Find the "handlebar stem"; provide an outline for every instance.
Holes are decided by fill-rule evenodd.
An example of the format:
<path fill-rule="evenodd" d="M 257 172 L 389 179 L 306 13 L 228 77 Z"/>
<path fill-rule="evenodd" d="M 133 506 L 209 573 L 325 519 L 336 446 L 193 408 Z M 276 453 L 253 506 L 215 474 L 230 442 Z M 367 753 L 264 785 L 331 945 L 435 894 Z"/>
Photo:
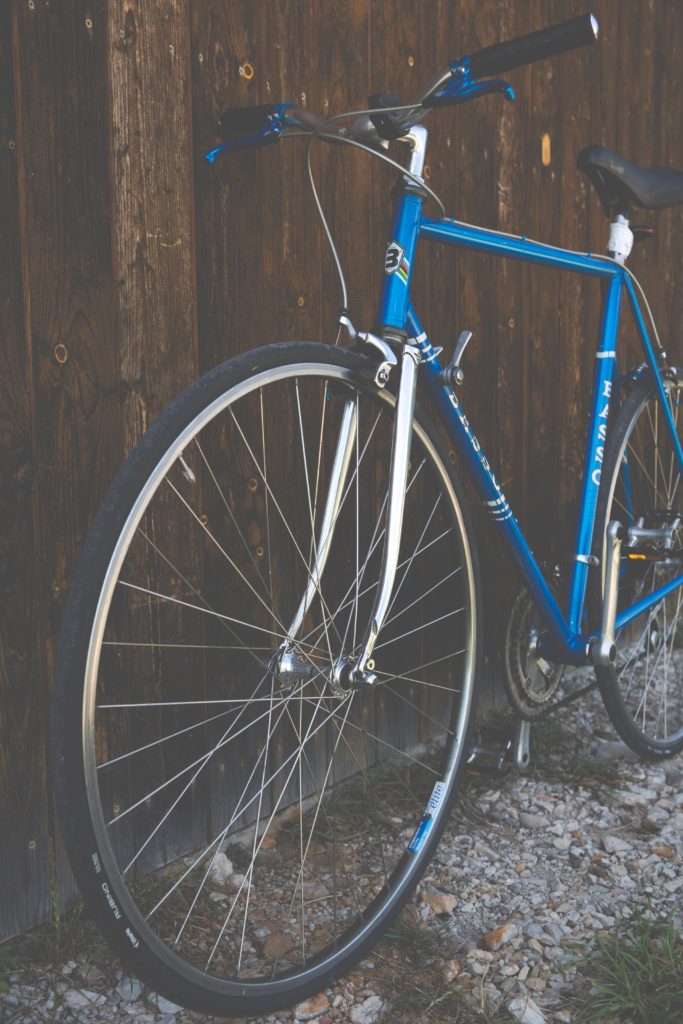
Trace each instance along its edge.
<path fill-rule="evenodd" d="M 422 125 L 414 125 L 407 133 L 405 138 L 410 140 L 411 148 L 411 153 L 409 167 L 409 171 L 413 178 L 417 178 L 423 181 L 423 175 L 428 137 L 428 130 Z"/>

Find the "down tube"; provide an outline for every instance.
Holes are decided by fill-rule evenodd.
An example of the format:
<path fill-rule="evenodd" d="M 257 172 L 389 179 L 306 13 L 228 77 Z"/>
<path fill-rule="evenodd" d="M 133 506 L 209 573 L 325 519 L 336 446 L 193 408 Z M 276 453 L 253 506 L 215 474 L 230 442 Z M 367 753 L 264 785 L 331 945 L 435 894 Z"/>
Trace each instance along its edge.
<path fill-rule="evenodd" d="M 415 338 L 422 352 L 423 360 L 420 366 L 421 379 L 447 427 L 448 432 L 489 515 L 498 528 L 507 549 L 516 563 L 533 595 L 538 608 L 555 644 L 562 652 L 564 661 L 569 664 L 583 665 L 587 663 L 587 638 L 575 635 L 570 632 L 557 602 L 540 570 L 534 557 L 453 390 L 439 380 L 441 365 L 411 305 L 408 310 L 407 325 L 410 336 Z"/>

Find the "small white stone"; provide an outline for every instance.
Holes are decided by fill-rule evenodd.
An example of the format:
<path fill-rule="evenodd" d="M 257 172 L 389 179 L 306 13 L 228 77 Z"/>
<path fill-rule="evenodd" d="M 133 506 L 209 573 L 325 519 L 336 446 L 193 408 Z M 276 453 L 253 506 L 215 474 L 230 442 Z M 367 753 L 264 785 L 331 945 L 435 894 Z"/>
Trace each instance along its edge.
<path fill-rule="evenodd" d="M 354 1008 L 351 1012 L 351 1018 L 352 1024 L 375 1024 L 384 1010 L 385 1006 L 385 1001 L 377 995 L 374 995 L 369 997 L 362 1003 Z"/>
<path fill-rule="evenodd" d="M 65 1001 L 71 1008 L 75 1010 L 101 1006 L 107 1001 L 106 996 L 84 989 L 73 989 L 66 992 L 64 996 Z"/>
<path fill-rule="evenodd" d="M 530 996 L 520 996 L 508 1002 L 507 1007 L 510 1012 L 520 1024 L 546 1024 L 546 1019 L 540 1009 Z"/>
<path fill-rule="evenodd" d="M 617 836 L 609 835 L 605 835 L 602 840 L 602 845 L 607 852 L 611 854 L 620 854 L 630 850 L 630 844 Z"/>
<path fill-rule="evenodd" d="M 172 1015 L 172 1016 L 183 1012 L 183 1008 L 160 995 L 156 994 L 150 997 L 150 1002 L 156 1005 L 159 1011 L 163 1014 Z"/>
<path fill-rule="evenodd" d="M 245 875 L 238 873 L 233 873 L 228 882 L 229 888 L 233 891 L 237 892 L 243 887 L 245 880 Z"/>
<path fill-rule="evenodd" d="M 525 828 L 534 830 L 548 827 L 551 823 L 549 819 L 544 815 L 525 812 L 520 812 L 519 817 L 520 825 Z"/>
<path fill-rule="evenodd" d="M 229 858 L 223 853 L 219 851 L 214 859 L 209 872 L 209 879 L 215 885 L 222 886 L 227 884 L 233 874 L 233 865 Z"/>
<path fill-rule="evenodd" d="M 115 990 L 120 999 L 125 1002 L 131 1002 L 139 999 L 142 992 L 142 983 L 135 978 L 124 976 L 117 985 Z"/>

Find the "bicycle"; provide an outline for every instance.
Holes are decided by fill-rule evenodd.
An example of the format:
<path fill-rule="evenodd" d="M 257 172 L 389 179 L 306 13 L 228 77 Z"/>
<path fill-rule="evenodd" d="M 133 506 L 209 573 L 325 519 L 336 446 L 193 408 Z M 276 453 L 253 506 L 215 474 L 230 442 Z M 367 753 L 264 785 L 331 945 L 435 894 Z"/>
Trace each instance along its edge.
<path fill-rule="evenodd" d="M 677 429 L 682 374 L 668 364 L 652 319 L 652 339 L 626 261 L 633 239 L 631 206 L 660 207 L 683 201 L 683 173 L 636 168 L 609 151 L 589 146 L 580 157 L 610 219 L 608 257 L 581 254 L 422 212 L 431 190 L 424 180 L 428 111 L 495 92 L 515 98 L 510 84 L 492 75 L 596 41 L 598 23 L 589 15 L 459 58 L 408 106 L 378 94 L 365 110 L 326 119 L 289 104 L 226 111 L 220 121 L 224 141 L 208 158 L 300 134 L 368 149 L 400 170 L 375 330 L 358 333 L 351 322 L 342 272 L 325 217 L 345 296 L 339 323 L 348 344 L 288 343 L 250 351 L 208 373 L 177 399 L 143 437 L 116 479 L 93 525 L 69 596 L 58 656 L 52 733 L 60 815 L 68 853 L 85 899 L 111 945 L 134 971 L 174 1001 L 203 1012 L 249 1016 L 303 1000 L 342 974 L 376 942 L 414 890 L 443 832 L 470 745 L 481 653 L 481 591 L 471 518 L 454 463 L 464 468 L 531 594 L 512 609 L 507 667 L 513 699 L 528 718 L 546 710 L 558 687 L 562 665 L 594 665 L 608 712 L 623 738 L 645 756 L 664 757 L 683 749 L 683 705 L 669 678 L 679 674 L 681 447 Z M 469 331 L 462 334 L 449 364 L 443 367 L 409 299 L 417 237 L 594 276 L 605 285 L 576 547 L 564 596 L 539 568 L 457 396 Z M 635 315 L 645 363 L 622 375 L 616 369 L 617 322 L 623 293 Z M 453 461 L 417 396 L 417 386 L 448 432 L 456 457 Z M 408 147 L 407 168 L 385 152 L 392 140 Z"/>

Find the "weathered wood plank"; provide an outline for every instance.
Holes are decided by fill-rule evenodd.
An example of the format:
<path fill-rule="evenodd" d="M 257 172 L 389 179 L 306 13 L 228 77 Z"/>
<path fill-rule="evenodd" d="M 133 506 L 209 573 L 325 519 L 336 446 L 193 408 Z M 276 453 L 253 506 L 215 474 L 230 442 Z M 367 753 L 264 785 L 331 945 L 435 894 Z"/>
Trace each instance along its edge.
<path fill-rule="evenodd" d="M 133 0 L 111 0 L 108 11 L 109 58 L 108 69 L 112 108 L 113 226 L 114 271 L 119 285 L 121 376 L 124 387 L 123 405 L 126 448 L 136 440 L 152 419 L 197 374 L 191 185 L 192 149 L 190 102 L 188 3 L 184 0 L 144 3 Z"/>
<path fill-rule="evenodd" d="M 0 501 L 0 831 L 2 838 L 0 845 L 0 937 L 25 929 L 50 913 L 50 869 L 45 757 L 37 753 L 43 746 L 35 737 L 45 735 L 46 686 L 36 636 L 40 634 L 34 523 L 32 413 L 28 383 L 30 352 L 26 343 L 25 323 L 28 310 L 22 278 L 22 248 L 15 101 L 15 56 L 13 52 L 12 13 L 9 4 L 0 8 L 0 236 L 4 240 L 0 253 Z"/>
<path fill-rule="evenodd" d="M 562 244 L 569 248 L 600 253 L 605 251 L 608 228 L 596 195 L 585 176 L 576 169 L 576 158 L 581 148 L 594 142 L 616 148 L 613 132 L 620 115 L 625 116 L 627 112 L 617 106 L 618 87 L 615 79 L 618 62 L 614 48 L 619 35 L 619 5 L 610 0 L 595 5 L 600 27 L 600 44 L 576 53 L 576 74 L 571 87 L 561 84 L 562 135 L 561 224 Z M 557 457 L 555 479 L 558 532 L 562 545 L 571 550 L 576 541 L 576 521 L 583 465 L 582 456 L 585 444 L 600 313 L 600 284 L 577 275 L 563 274 L 561 278 L 561 313 L 557 368 L 563 396 L 557 407 Z M 583 10 L 577 2 L 568 14 L 580 14 Z"/>
<path fill-rule="evenodd" d="M 215 171 L 203 163 L 199 152 L 213 143 L 212 121 L 223 106 L 290 99 L 326 113 L 353 107 L 379 88 L 409 98 L 419 85 L 458 54 L 584 12 L 583 0 L 529 4 L 435 0 L 386 6 L 378 0 L 285 0 L 275 5 L 238 0 L 112 0 L 105 6 L 70 0 L 64 4 L 4 5 L 0 17 L 0 223 L 7 242 L 0 257 L 3 373 L 0 383 L 0 465 L 3 513 L 0 528 L 0 687 L 3 699 L 0 771 L 3 877 L 18 880 L 3 905 L 0 935 L 48 914 L 48 818 L 44 761 L 25 738 L 44 734 L 47 685 L 64 594 L 87 527 L 115 467 L 150 421 L 198 372 L 257 343 L 296 337 L 332 339 L 340 291 L 306 188 L 303 143 L 233 156 Z M 581 249 L 605 250 L 606 222 L 593 191 L 574 168 L 580 147 L 598 141 L 643 164 L 683 165 L 681 66 L 683 21 L 671 0 L 594 0 L 602 31 L 600 45 L 510 75 L 521 97 L 514 107 L 494 98 L 430 116 L 429 179 L 454 215 Z M 560 553 L 573 542 L 600 292 L 594 282 L 438 247 L 423 249 L 416 266 L 415 301 L 435 343 L 451 348 L 460 328 L 476 332 L 465 361 L 464 406 L 539 554 Z M 313 154 L 325 202 L 348 276 L 353 317 L 364 327 L 373 321 L 394 174 L 362 155 L 331 148 Z M 659 228 L 656 241 L 635 252 L 631 265 L 642 276 L 667 347 L 680 363 L 680 209 L 642 217 Z M 485 544 L 489 607 L 493 596 L 514 582 L 496 544 Z M 194 542 L 178 555 L 208 589 L 216 584 Z M 259 505 L 246 482 L 240 508 L 258 532 Z M 173 552 L 183 520 L 175 512 L 158 535 Z M 183 666 L 163 664 L 164 687 L 181 687 Z M 202 480 L 195 498 L 212 519 L 216 499 Z M 60 854 L 56 879 L 63 901 L 72 890 Z M 198 838 L 207 823 L 205 809 L 193 807 L 190 815 Z M 174 615 L 155 609 L 157 629 L 173 630 Z M 630 332 L 620 365 L 638 359 Z M 110 798 L 124 801 L 128 782 L 123 773 Z M 112 731 L 102 741 L 123 746 L 126 730 Z M 549 163 L 541 160 L 541 139 L 550 135 Z M 413 735 L 405 718 L 396 727 L 405 740 Z M 161 843 L 149 863 L 169 852 Z M 211 782 L 220 794 L 220 765 Z"/>
<path fill-rule="evenodd" d="M 108 70 L 112 120 L 113 226 L 114 271 L 119 288 L 120 321 L 119 374 L 124 389 L 121 406 L 125 448 L 130 448 L 153 419 L 198 374 L 194 256 L 189 6 L 188 0 L 112 0 L 108 7 Z M 202 585 L 202 529 L 170 489 L 155 499 L 147 518 L 147 533 L 164 556 L 194 588 Z M 171 851 L 190 850 L 205 839 L 208 803 L 189 794 L 176 808 L 166 828 L 155 831 L 164 810 L 163 802 L 136 816 L 138 846 L 148 842 L 140 865 L 149 868 L 164 862 Z M 138 686 L 160 700 L 187 698 L 188 666 L 183 660 L 158 657 L 147 672 L 139 670 Z M 184 619 L 162 602 L 149 598 L 149 609 L 130 609 L 132 635 L 148 613 L 159 640 L 170 640 Z M 135 581 L 167 576 L 167 563 L 154 561 L 152 550 L 143 544 L 131 557 L 130 575 Z M 175 768 L 203 750 L 199 735 L 190 751 L 170 752 Z M 191 503 L 197 515 L 203 514 L 201 486 L 192 494 Z M 198 690 L 205 684 L 200 672 Z"/>
<path fill-rule="evenodd" d="M 526 526 L 536 555 L 540 558 L 557 557 L 557 518 L 554 511 L 556 469 L 555 464 L 555 444 L 558 406 L 562 401 L 563 389 L 557 373 L 557 353 L 559 342 L 562 279 L 559 271 L 532 268 L 527 269 L 524 285 L 528 292 L 528 310 L 526 318 L 528 341 L 524 404 L 527 419 Z M 575 80 L 576 69 L 572 62 L 576 54 L 571 54 L 557 65 L 551 60 L 531 66 L 525 85 L 528 130 L 525 160 L 529 185 L 526 221 L 519 226 L 531 237 L 561 245 L 561 205 L 558 201 L 558 192 L 563 186 L 561 150 L 562 126 L 559 105 L 565 76 Z M 547 4 L 535 3 L 531 16 L 534 24 L 551 23 L 562 20 L 564 12 L 560 3 Z M 567 192 L 572 187 L 570 178 L 567 183 Z"/>
<path fill-rule="evenodd" d="M 27 343 L 31 358 L 31 398 L 33 410 L 34 484 L 37 532 L 36 596 L 39 603 L 40 680 L 30 698 L 47 715 L 45 691 L 52 669 L 56 639 L 65 594 L 87 528 L 120 456 L 120 434 L 117 404 L 116 307 L 111 261 L 108 151 L 106 138 L 105 22 L 90 5 L 74 0 L 56 8 L 46 5 L 15 5 L 15 62 L 17 75 L 18 143 L 23 189 L 23 247 L 30 306 L 27 321 Z M 57 882 L 60 899 L 66 899 L 71 890 L 70 875 L 57 845 Z M 33 770 L 43 773 L 42 744 L 37 744 Z"/>

